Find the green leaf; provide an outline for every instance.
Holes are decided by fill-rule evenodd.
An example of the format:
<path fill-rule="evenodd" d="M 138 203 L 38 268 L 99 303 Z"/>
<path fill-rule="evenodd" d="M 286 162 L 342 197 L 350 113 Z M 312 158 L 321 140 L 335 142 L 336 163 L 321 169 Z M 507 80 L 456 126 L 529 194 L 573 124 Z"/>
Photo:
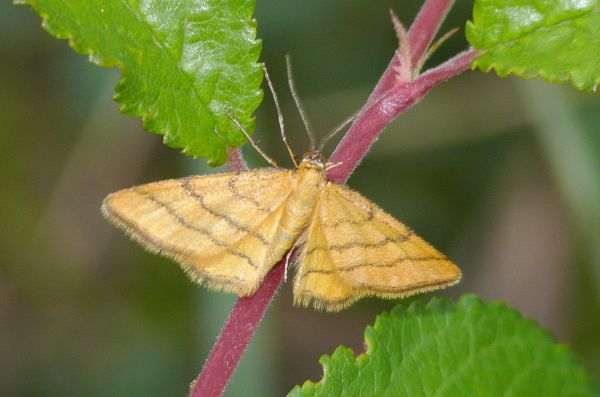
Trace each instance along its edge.
<path fill-rule="evenodd" d="M 261 50 L 261 42 L 255 39 L 255 22 L 252 18 L 255 0 L 16 0 L 16 2 L 30 5 L 43 17 L 43 27 L 56 37 L 66 39 L 77 52 L 88 55 L 91 61 L 104 67 L 121 67 L 123 79 L 117 84 L 115 98 L 124 113 L 142 117 L 145 130 L 164 135 L 164 142 L 171 147 L 182 148 L 184 153 L 196 157 L 207 157 L 211 165 L 223 164 L 226 159 L 226 147 L 234 147 L 245 143 L 245 137 L 226 115 L 225 108 L 229 109 L 250 132 L 254 129 L 253 113 L 262 99 L 262 69 L 256 62 Z"/>
<path fill-rule="evenodd" d="M 600 82 L 600 63 L 598 57 L 600 53 L 600 0 L 476 0 L 473 12 L 473 21 L 467 22 L 466 32 L 469 42 L 477 49 L 484 51 L 482 55 L 473 61 L 472 66 L 488 72 L 493 68 L 502 77 L 511 73 L 524 78 L 533 78 L 539 76 L 550 82 L 563 82 L 570 80 L 575 87 L 581 90 L 595 91 Z"/>
<path fill-rule="evenodd" d="M 372 328 L 368 327 L 365 333 L 367 351 L 356 358 L 349 348 L 339 347 L 331 357 L 323 356 L 320 361 L 324 369 L 323 379 L 317 383 L 307 382 L 291 391 L 288 397 L 323 396 L 331 397 L 426 396 L 448 397 L 467 396 L 593 396 L 589 381 L 579 362 L 565 346 L 556 344 L 551 336 L 532 321 L 523 318 L 519 313 L 502 303 L 485 303 L 475 296 L 467 295 L 455 304 L 446 299 L 432 299 L 429 304 L 414 303 L 407 309 L 399 305 L 389 314 L 380 314 Z"/>

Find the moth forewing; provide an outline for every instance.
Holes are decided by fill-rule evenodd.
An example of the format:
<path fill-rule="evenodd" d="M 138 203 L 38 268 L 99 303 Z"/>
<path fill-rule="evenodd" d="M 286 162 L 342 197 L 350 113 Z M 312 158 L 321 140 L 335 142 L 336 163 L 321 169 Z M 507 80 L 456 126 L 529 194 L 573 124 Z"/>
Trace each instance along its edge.
<path fill-rule="evenodd" d="M 273 264 L 267 261 L 286 200 L 291 190 L 293 170 L 258 169 L 242 173 L 228 173 L 193 177 L 152 183 L 122 190 L 108 196 L 103 202 L 103 212 L 109 220 L 124 230 L 148 249 L 173 259 L 181 265 L 194 281 L 205 284 L 210 288 L 235 293 L 242 296 L 254 293 Z"/>
<path fill-rule="evenodd" d="M 318 203 L 311 224 L 307 230 L 306 241 L 294 287 L 295 303 L 305 306 L 311 304 L 318 308 L 335 311 L 343 309 L 364 296 L 376 296 L 384 298 L 397 298 L 454 284 L 459 281 L 461 274 L 459 269 L 447 258 L 428 244 L 409 229 L 358 193 L 340 185 L 328 183 Z"/>

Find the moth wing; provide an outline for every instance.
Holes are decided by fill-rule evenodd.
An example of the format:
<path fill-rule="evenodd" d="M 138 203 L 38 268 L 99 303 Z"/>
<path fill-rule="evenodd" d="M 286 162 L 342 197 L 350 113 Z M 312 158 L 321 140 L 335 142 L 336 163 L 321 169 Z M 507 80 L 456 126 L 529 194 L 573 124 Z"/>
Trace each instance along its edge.
<path fill-rule="evenodd" d="M 118 191 L 107 196 L 102 205 L 102 210 L 106 218 L 129 234 L 149 250 L 174 259 L 195 281 L 206 284 L 212 288 L 236 293 L 242 296 L 251 294 L 257 289 L 265 275 L 275 263 L 267 254 L 283 212 L 283 205 L 291 191 L 293 170 L 260 169 L 239 173 L 226 173 L 155 182 Z"/>
<path fill-rule="evenodd" d="M 299 267 L 294 283 L 294 303 L 305 306 L 312 304 L 316 307 L 331 311 L 341 310 L 362 297 L 373 296 L 392 298 L 402 297 L 451 285 L 460 280 L 461 272 L 451 261 L 401 223 L 359 194 L 343 186 L 328 182 L 327 187 L 322 191 L 312 221 L 303 238 L 304 248 L 299 260 Z"/>

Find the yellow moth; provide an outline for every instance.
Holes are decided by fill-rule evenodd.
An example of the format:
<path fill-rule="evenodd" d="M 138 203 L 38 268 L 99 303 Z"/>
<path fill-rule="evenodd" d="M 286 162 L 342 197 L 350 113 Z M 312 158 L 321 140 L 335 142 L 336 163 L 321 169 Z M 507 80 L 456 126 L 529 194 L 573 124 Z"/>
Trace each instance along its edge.
<path fill-rule="evenodd" d="M 328 166 L 318 152 L 308 152 L 295 170 L 266 168 L 237 173 L 226 173 L 155 182 L 122 190 L 108 196 L 101 207 L 106 217 L 150 250 L 172 258 L 180 264 L 193 280 L 206 284 L 210 288 L 233 292 L 241 296 L 253 295 L 270 269 L 295 245 L 301 247 L 293 286 L 294 304 L 334 311 L 343 309 L 362 297 L 371 295 L 387 298 L 402 297 L 451 285 L 459 281 L 462 273 L 453 263 L 406 227 L 355 191 L 326 179 L 325 171 Z"/>
<path fill-rule="evenodd" d="M 167 256 L 178 262 L 194 281 L 205 284 L 210 288 L 248 296 L 255 292 L 268 272 L 295 246 L 300 248 L 293 288 L 294 304 L 337 312 L 365 296 L 396 298 L 453 285 L 461 279 L 461 272 L 450 260 L 415 234 L 411 230 L 355 191 L 327 180 L 325 171 L 339 164 L 326 163 L 320 152 L 326 141 L 354 119 L 354 115 L 328 134 L 316 152 L 315 139 L 293 84 L 290 62 L 287 57 L 290 89 L 308 133 L 311 143 L 309 151 L 298 164 L 286 138 L 280 107 L 266 68 L 264 72 L 278 112 L 282 138 L 296 167 L 292 170 L 282 169 L 257 146 L 242 125 L 228 112 L 232 120 L 246 136 L 254 147 L 273 167 L 239 172 L 190 177 L 146 184 L 118 191 L 107 196 L 102 205 L 102 212 L 109 220 L 151 251 Z"/>

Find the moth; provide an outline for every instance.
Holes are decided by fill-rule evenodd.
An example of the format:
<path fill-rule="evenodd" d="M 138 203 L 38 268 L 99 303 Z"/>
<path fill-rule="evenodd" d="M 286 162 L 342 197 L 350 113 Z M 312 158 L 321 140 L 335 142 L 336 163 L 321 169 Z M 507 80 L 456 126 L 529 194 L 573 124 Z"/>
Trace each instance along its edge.
<path fill-rule="evenodd" d="M 327 180 L 326 170 L 336 165 L 327 163 L 319 151 L 309 150 L 298 164 L 292 154 L 296 169 L 266 168 L 161 181 L 133 187 L 110 194 L 103 202 L 102 213 L 112 222 L 149 250 L 171 258 L 180 264 L 192 279 L 211 288 L 248 296 L 255 292 L 268 272 L 295 246 L 300 248 L 293 285 L 293 304 L 336 312 L 365 296 L 395 298 L 449 286 L 459 281 L 462 273 L 449 259 L 369 200 L 347 187 Z M 291 92 L 296 96 L 290 79 Z M 281 121 L 282 135 L 287 146 Z M 310 137 L 312 133 L 306 122 Z"/>

